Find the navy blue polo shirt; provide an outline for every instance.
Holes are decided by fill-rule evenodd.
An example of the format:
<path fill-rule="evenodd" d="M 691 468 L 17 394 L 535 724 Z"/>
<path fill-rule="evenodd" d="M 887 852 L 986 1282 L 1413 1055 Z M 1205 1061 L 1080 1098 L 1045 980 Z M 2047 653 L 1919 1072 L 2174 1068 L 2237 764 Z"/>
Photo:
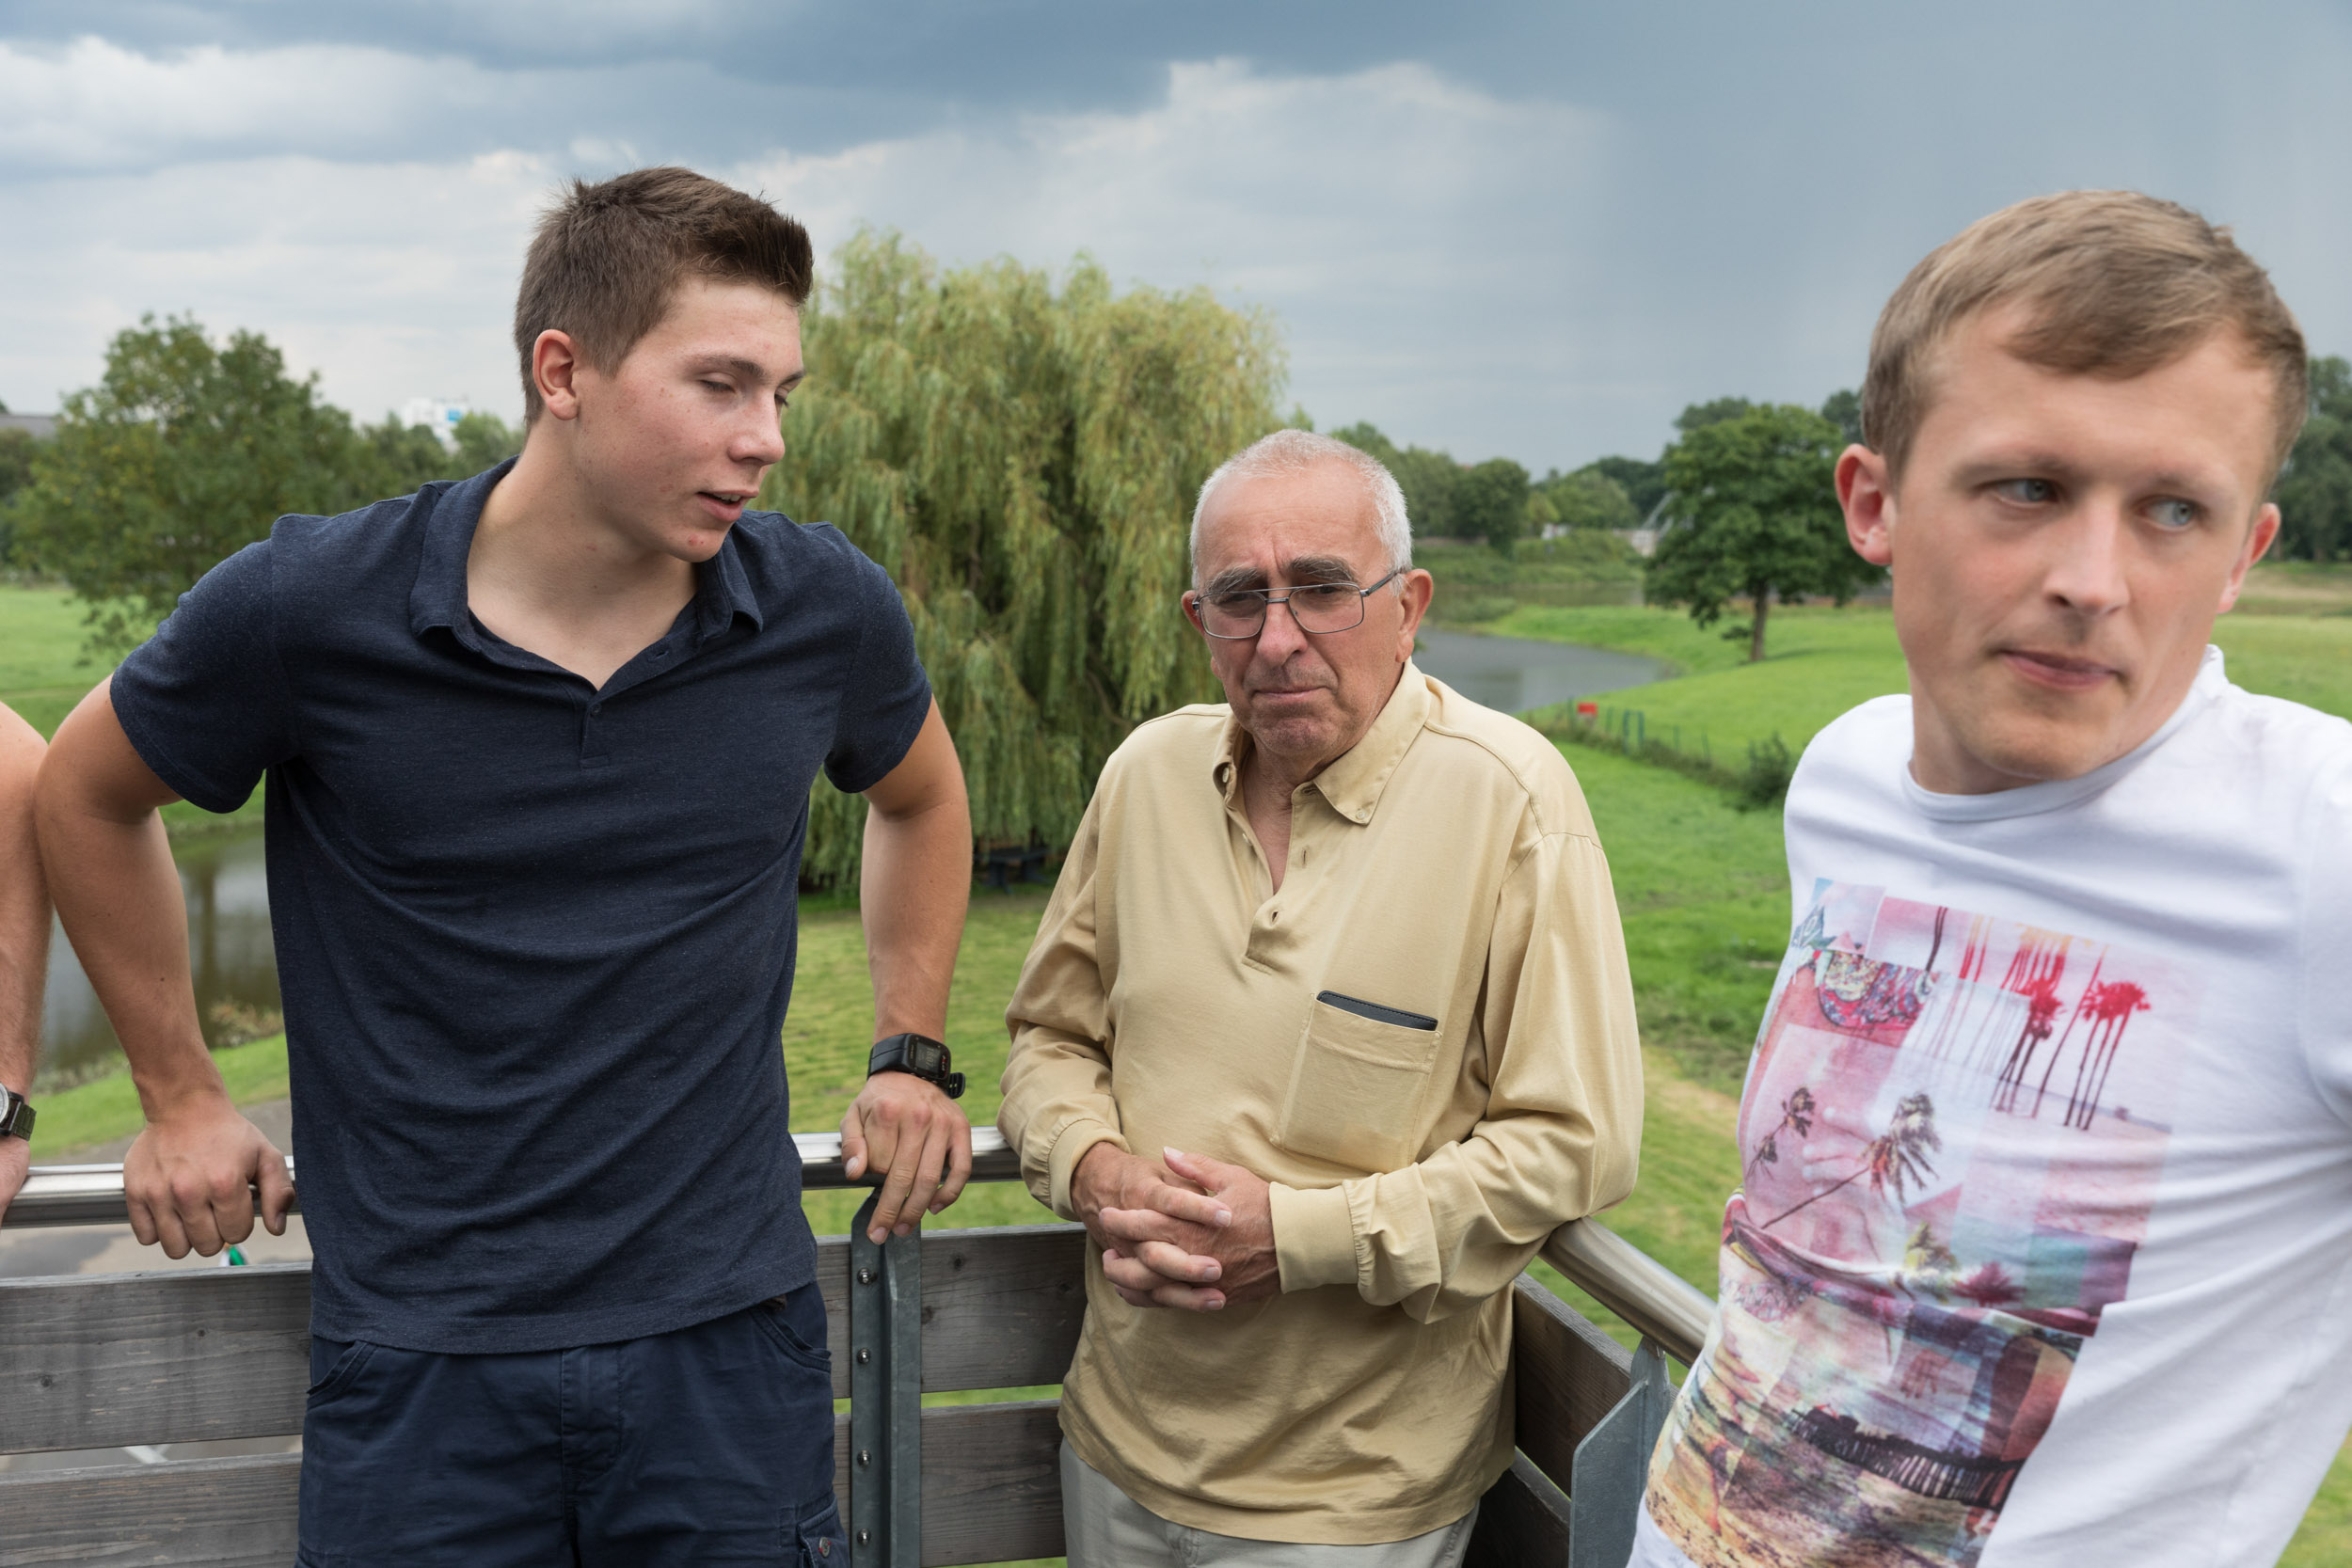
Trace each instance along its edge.
<path fill-rule="evenodd" d="M 501 467 L 337 517 L 292 516 L 207 574 L 113 676 L 112 702 L 133 746 L 167 786 L 208 811 L 232 811 L 266 774 L 266 871 L 288 1035 L 299 1187 L 313 1251 L 313 1334 L 434 1352 L 524 1352 L 622 1339 L 705 1322 L 813 1279 L 780 1044 L 795 958 L 797 879 L 817 769 L 845 792 L 867 789 L 901 761 L 929 712 L 930 691 L 895 585 L 834 529 L 749 512 L 697 575 L 697 594 L 671 628 L 599 689 L 487 631 L 467 608 L 466 564 L 477 518 Z"/>

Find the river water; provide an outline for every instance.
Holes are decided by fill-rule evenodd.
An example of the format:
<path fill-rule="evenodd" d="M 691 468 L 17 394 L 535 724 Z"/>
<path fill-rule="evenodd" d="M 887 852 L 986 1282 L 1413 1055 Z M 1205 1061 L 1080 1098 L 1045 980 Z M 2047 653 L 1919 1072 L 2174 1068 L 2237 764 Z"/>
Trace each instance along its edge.
<path fill-rule="evenodd" d="M 236 839 L 197 842 L 175 853 L 188 915 L 191 958 L 199 1009 L 208 1039 L 216 1044 L 276 1031 L 280 1002 L 270 930 L 262 838 L 258 832 Z M 1510 713 L 1644 683 L 1663 673 L 1659 662 L 1635 656 L 1566 644 L 1424 629 L 1416 657 L 1419 667 L 1480 704 Z M 54 935 L 44 1007 L 41 1067 L 47 1074 L 85 1072 L 108 1062 L 119 1049 L 115 1035 L 61 931 Z"/>
<path fill-rule="evenodd" d="M 1660 661 L 1635 655 L 1557 642 L 1505 638 L 1423 628 L 1415 659 L 1420 668 L 1481 705 L 1512 714 L 1660 679 L 1665 669 Z"/>
<path fill-rule="evenodd" d="M 269 922 L 262 836 L 258 832 L 232 839 L 196 842 L 175 852 L 189 927 L 191 963 L 205 1037 L 215 1045 L 276 1031 L 280 1002 Z M 44 1000 L 40 1066 L 44 1073 L 83 1073 L 110 1060 L 119 1048 L 116 1037 L 61 929 L 54 928 Z"/>

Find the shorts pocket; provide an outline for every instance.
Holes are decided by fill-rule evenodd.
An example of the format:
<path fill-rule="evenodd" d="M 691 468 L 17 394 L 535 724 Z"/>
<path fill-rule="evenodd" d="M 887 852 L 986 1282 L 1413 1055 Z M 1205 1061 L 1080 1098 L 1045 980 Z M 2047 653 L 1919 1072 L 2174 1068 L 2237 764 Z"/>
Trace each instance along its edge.
<path fill-rule="evenodd" d="M 808 1370 L 831 1374 L 830 1352 L 822 1346 L 811 1346 L 790 1322 L 786 1298 L 780 1297 L 762 1302 L 751 1309 L 754 1319 L 786 1355 Z"/>
<path fill-rule="evenodd" d="M 794 1560 L 803 1568 L 847 1568 L 850 1558 L 835 1498 L 829 1493 L 820 1499 L 795 1511 L 796 1516 L 792 1533 L 799 1548 Z"/>
<path fill-rule="evenodd" d="M 314 1404 L 333 1399 L 348 1391 L 379 1348 L 373 1342 L 354 1340 L 341 1346 L 324 1370 L 313 1380 L 307 1392 L 308 1402 Z"/>
<path fill-rule="evenodd" d="M 1314 1002 L 1296 1054 L 1274 1139 L 1289 1151 L 1370 1173 L 1392 1171 L 1411 1163 L 1417 1147 L 1422 1101 L 1441 1037 L 1433 1020 L 1327 992 Z"/>

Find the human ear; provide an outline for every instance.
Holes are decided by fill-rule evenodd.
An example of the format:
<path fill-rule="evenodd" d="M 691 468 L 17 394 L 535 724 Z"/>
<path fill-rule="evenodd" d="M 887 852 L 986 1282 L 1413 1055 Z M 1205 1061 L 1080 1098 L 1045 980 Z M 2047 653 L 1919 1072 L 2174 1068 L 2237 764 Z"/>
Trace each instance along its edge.
<path fill-rule="evenodd" d="M 1417 629 L 1434 595 L 1434 579 L 1429 572 L 1415 568 L 1406 571 L 1400 585 L 1403 615 L 1400 630 L 1400 665 L 1410 658 L 1415 645 Z"/>
<path fill-rule="evenodd" d="M 1836 465 L 1836 485 L 1851 546 L 1863 560 L 1879 566 L 1890 565 L 1892 559 L 1892 529 L 1896 509 L 1894 487 L 1885 457 L 1860 444 L 1847 447 Z"/>
<path fill-rule="evenodd" d="M 2218 605 L 2218 612 L 2226 612 L 2233 609 L 2239 595 L 2248 571 L 2267 550 L 2280 530 L 2281 519 L 2280 509 L 2275 503 L 2266 502 L 2258 514 L 2233 566 Z"/>
<path fill-rule="evenodd" d="M 533 381 L 546 410 L 559 420 L 569 420 L 579 416 L 580 400 L 576 383 L 584 363 L 570 337 L 560 329 L 542 330 L 533 343 L 532 364 Z"/>

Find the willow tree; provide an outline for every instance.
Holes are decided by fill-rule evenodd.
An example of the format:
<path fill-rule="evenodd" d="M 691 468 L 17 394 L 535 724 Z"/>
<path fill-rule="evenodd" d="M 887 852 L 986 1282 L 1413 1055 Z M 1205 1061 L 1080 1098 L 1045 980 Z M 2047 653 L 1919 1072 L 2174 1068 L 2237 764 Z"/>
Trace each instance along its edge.
<path fill-rule="evenodd" d="M 1275 409 L 1284 364 L 1269 320 L 1220 305 L 1207 291 L 1114 293 L 1103 269 L 1082 258 L 1062 283 L 1008 261 L 946 273 L 895 237 L 866 234 L 845 246 L 803 324 L 810 378 L 785 422 L 788 452 L 768 480 L 760 504 L 838 526 L 900 585 L 923 659 L 966 771 L 976 835 L 982 843 L 1068 845 L 1103 761 L 1138 721 L 1216 693 L 1203 655 L 1180 611 L 1190 508 L 1199 485 L 1218 461 L 1282 422 Z M 864 807 L 818 783 L 805 868 L 818 880 L 849 879 L 857 867 Z"/>

